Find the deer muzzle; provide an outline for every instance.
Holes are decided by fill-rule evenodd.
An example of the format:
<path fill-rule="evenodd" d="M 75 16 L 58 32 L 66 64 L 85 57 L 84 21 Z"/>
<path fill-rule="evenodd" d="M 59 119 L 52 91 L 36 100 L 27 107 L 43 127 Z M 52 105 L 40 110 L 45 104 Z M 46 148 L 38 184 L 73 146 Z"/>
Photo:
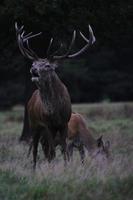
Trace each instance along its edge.
<path fill-rule="evenodd" d="M 33 67 L 32 67 L 30 71 L 30 72 L 32 76 L 31 80 L 34 82 L 38 81 L 39 79 L 39 73 L 37 68 Z"/>

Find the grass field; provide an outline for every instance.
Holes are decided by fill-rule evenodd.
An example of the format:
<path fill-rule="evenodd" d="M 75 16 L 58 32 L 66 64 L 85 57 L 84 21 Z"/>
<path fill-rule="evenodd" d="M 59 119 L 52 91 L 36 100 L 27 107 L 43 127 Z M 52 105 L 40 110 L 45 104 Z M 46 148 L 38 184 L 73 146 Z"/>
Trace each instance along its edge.
<path fill-rule="evenodd" d="M 57 157 L 50 166 L 45 160 L 39 147 L 39 157 L 36 172 L 34 173 L 32 169 L 32 156 L 27 158 L 28 145 L 24 143 L 19 143 L 19 137 L 21 133 L 23 120 L 23 107 L 19 106 L 12 108 L 12 110 L 4 112 L 0 112 L 0 200 L 76 200 L 133 200 L 133 103 L 116 103 L 112 104 L 104 103 L 100 104 L 95 104 L 73 105 L 73 110 L 82 113 L 85 117 L 89 127 L 91 127 L 94 131 L 94 138 L 103 135 L 104 140 L 109 139 L 111 143 L 111 154 L 112 160 L 106 163 L 98 163 L 94 160 L 93 160 L 86 154 L 85 166 L 81 165 L 79 156 L 77 152 L 74 152 L 74 160 L 65 167 L 60 151 L 57 148 Z"/>

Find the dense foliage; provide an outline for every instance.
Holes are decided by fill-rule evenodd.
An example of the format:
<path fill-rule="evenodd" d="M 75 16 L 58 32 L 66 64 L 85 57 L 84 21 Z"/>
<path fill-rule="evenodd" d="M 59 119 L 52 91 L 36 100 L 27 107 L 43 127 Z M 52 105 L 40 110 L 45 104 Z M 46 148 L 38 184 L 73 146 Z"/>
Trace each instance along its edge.
<path fill-rule="evenodd" d="M 81 30 L 87 35 L 88 31 L 87 26 L 89 22 L 92 26 L 97 39 L 96 43 L 81 59 L 63 62 L 63 67 L 58 68 L 60 76 L 68 87 L 72 97 L 72 101 L 77 102 L 90 102 L 106 100 L 119 101 L 126 101 L 133 100 L 133 89 L 132 68 L 133 63 L 131 55 L 133 51 L 133 28 L 131 19 L 132 17 L 133 4 L 132 0 L 120 0 L 116 1 L 112 0 L 100 0 L 81 0 L 83 1 L 69 0 L 41 0 L 37 1 L 29 0 L 26 1 L 22 0 L 1 0 L 0 9 L 0 25 L 1 29 L 0 34 L 0 72 L 1 76 L 0 81 L 0 107 L 6 107 L 18 103 L 22 103 L 24 100 L 25 82 L 27 81 L 26 87 L 29 87 L 30 81 L 29 70 L 30 64 L 21 55 L 18 49 L 15 36 L 14 23 L 16 21 L 20 24 L 25 24 L 25 28 L 28 32 L 32 30 L 33 32 L 43 31 L 42 36 L 31 41 L 31 45 L 37 52 L 41 56 L 45 56 L 46 48 L 51 37 L 51 36 L 55 38 L 55 45 L 54 50 L 59 44 L 61 40 L 65 45 L 69 43 L 73 29 Z M 75 49 L 77 49 L 83 46 L 82 40 L 78 36 Z"/>

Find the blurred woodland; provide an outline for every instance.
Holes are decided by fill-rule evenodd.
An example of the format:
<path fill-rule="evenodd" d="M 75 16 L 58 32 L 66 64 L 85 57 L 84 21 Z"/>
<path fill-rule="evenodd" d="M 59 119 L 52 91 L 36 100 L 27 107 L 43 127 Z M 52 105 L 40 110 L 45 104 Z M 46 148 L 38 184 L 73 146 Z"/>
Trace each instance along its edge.
<path fill-rule="evenodd" d="M 29 41 L 32 47 L 40 57 L 45 57 L 47 48 L 51 37 L 54 37 L 53 51 L 56 51 L 61 41 L 64 45 L 64 47 L 60 53 L 61 55 L 65 50 L 70 42 L 72 35 L 74 29 L 81 30 L 88 38 L 88 24 L 91 24 L 92 27 L 97 40 L 93 47 L 91 47 L 85 55 L 75 60 L 66 60 L 60 64 L 58 71 L 59 76 L 67 86 L 68 88 L 73 102 L 88 102 L 111 101 L 133 101 L 133 61 L 132 57 L 133 53 L 133 25 L 131 20 L 133 17 L 133 0 L 100 0 L 84 0 L 80 1 L 74 0 L 40 0 L 36 1 L 32 0 L 1 0 L 0 7 L 0 28 L 1 26 L 0 36 L 0 109 L 5 109 L 17 104 L 23 104 L 28 95 L 27 90 L 31 91 L 32 85 L 29 72 L 31 63 L 22 56 L 18 48 L 16 40 L 16 35 L 14 26 L 15 20 L 20 25 L 24 24 L 27 32 L 33 31 L 35 33 L 42 31 L 42 35 Z M 80 49 L 84 44 L 81 38 L 78 35 L 75 45 L 74 50 Z"/>

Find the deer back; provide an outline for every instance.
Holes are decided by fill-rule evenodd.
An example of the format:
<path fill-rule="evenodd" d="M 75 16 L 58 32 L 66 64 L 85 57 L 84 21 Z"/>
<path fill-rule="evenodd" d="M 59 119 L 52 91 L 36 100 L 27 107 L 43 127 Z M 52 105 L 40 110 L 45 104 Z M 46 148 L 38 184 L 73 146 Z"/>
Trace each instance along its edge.
<path fill-rule="evenodd" d="M 70 120 L 68 124 L 68 130 L 69 128 L 68 137 L 69 139 L 73 139 L 75 137 L 79 137 L 80 139 L 86 147 L 90 146 L 95 144 L 96 142 L 94 138 L 91 133 L 91 130 L 88 129 L 87 124 L 84 118 L 78 113 L 72 113 Z"/>

